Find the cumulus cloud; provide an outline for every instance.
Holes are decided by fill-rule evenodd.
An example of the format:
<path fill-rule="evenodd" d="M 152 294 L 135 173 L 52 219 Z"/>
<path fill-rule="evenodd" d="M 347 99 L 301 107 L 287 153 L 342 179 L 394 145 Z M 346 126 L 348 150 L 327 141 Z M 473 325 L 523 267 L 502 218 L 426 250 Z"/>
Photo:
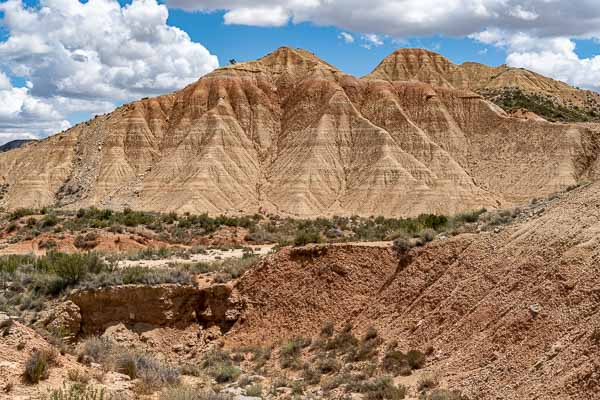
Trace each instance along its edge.
<path fill-rule="evenodd" d="M 336 26 L 344 30 L 367 33 L 372 32 L 397 38 L 412 36 L 429 36 L 438 34 L 456 36 L 464 36 L 483 31 L 488 28 L 499 28 L 517 31 L 523 31 L 539 37 L 554 36 L 599 36 L 600 28 L 600 2 L 596 0 L 450 0 L 443 1 L 435 0 L 281 0 L 166 0 L 169 6 L 182 8 L 187 10 L 206 11 L 225 10 L 226 14 L 238 10 L 267 10 L 266 13 L 278 13 L 283 12 L 294 23 L 309 21 L 316 24 Z M 263 16 L 257 13 L 257 25 L 264 25 Z M 244 25 L 252 25 L 252 19 L 244 19 Z"/>
<path fill-rule="evenodd" d="M 5 12 L 4 24 L 9 33 L 9 38 L 0 44 L 0 59 L 15 75 L 24 76 L 33 83 L 32 95 L 49 96 L 59 95 L 72 98 L 115 99 L 128 100 L 136 96 L 160 93 L 180 88 L 218 66 L 217 58 L 209 53 L 201 44 L 192 42 L 188 34 L 178 28 L 167 25 L 168 9 L 154 0 L 136 0 L 122 8 L 116 0 L 91 0 L 84 4 L 77 0 L 41 0 L 39 8 L 28 8 L 19 0 L 10 0 L 0 5 L 0 10 Z"/>
<path fill-rule="evenodd" d="M 487 30 L 472 37 L 484 43 L 507 48 L 507 64 L 514 67 L 526 68 L 539 73 L 568 83 L 572 85 L 600 91 L 600 56 L 581 58 L 575 53 L 576 43 L 568 37 L 539 38 L 521 32 L 517 33 L 495 30 Z"/>
<path fill-rule="evenodd" d="M 6 75 L 0 75 L 0 88 L 4 94 L 11 93 L 18 99 L 11 108 L 10 119 L 6 109 L 0 111 L 0 130 L 8 130 L 9 126 L 20 127 L 25 131 L 43 135 L 58 127 L 63 127 L 66 114 L 73 112 L 100 113 L 114 107 L 114 103 L 176 90 L 192 82 L 218 66 L 218 60 L 202 45 L 192 41 L 186 32 L 167 24 L 168 8 L 154 0 L 135 0 L 122 7 L 117 0 L 90 0 L 84 3 L 77 0 L 41 0 L 38 7 L 28 7 L 19 0 L 8 0 L 0 4 L 4 17 L 0 22 L 9 37 L 0 44 L 0 67 L 12 75 L 24 78 L 30 82 L 28 88 L 15 88 L 6 84 Z M 29 112 L 34 105 L 39 112 Z"/>
<path fill-rule="evenodd" d="M 370 33 L 371 34 L 366 34 L 361 37 L 364 42 L 361 46 L 365 48 L 370 49 L 373 47 L 377 47 L 382 45 L 384 44 L 383 40 L 379 35 Z"/>
<path fill-rule="evenodd" d="M 166 0 L 169 6 L 192 10 L 209 11 L 224 10 L 226 20 L 229 14 L 234 14 L 244 10 L 243 24 L 264 26 L 270 20 L 274 21 L 269 25 L 280 26 L 287 23 L 311 22 L 318 25 L 335 26 L 345 31 L 361 32 L 362 46 L 368 48 L 380 45 L 384 36 L 397 40 L 408 37 L 443 35 L 448 36 L 469 36 L 484 43 L 507 48 L 507 64 L 523 67 L 584 87 L 600 89 L 599 57 L 579 58 L 575 52 L 573 38 L 600 40 L 600 1 L 594 0 L 369 0 Z M 281 14 L 282 18 L 266 17 L 271 14 Z M 230 18 L 227 23 L 237 23 Z M 339 38 L 346 40 L 342 33 Z"/>
<path fill-rule="evenodd" d="M 236 25 L 268 26 L 274 26 L 276 27 L 286 25 L 291 18 L 286 9 L 280 6 L 274 6 L 276 7 L 264 8 L 240 8 L 229 11 L 224 16 L 224 20 L 225 24 Z"/>
<path fill-rule="evenodd" d="M 5 75 L 0 73 L 0 144 L 19 138 L 35 138 L 39 135 L 47 135 L 68 128 L 70 124 L 57 109 L 52 102 L 31 96 L 29 87 L 13 87 L 8 79 Z"/>
<path fill-rule="evenodd" d="M 350 34 L 346 32 L 341 32 L 337 37 L 347 43 L 352 43 L 355 41 L 354 37 Z"/>

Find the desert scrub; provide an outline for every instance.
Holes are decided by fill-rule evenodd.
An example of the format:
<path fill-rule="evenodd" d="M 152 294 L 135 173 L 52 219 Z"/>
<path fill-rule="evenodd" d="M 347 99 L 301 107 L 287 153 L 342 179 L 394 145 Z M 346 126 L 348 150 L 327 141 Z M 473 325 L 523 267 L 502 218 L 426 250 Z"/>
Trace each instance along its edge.
<path fill-rule="evenodd" d="M 82 341 L 79 346 L 77 354 L 79 362 L 86 364 L 93 362 L 103 364 L 112 357 L 115 346 L 113 342 L 108 339 L 101 337 L 90 337 Z"/>
<path fill-rule="evenodd" d="M 247 354 L 251 354 L 250 360 L 254 365 L 254 370 L 259 370 L 271 359 L 272 351 L 272 347 L 266 346 L 246 346 L 238 349 L 237 352 L 241 355 Z"/>
<path fill-rule="evenodd" d="M 419 398 L 421 400 L 461 400 L 465 399 L 459 391 L 453 391 L 445 389 L 435 389 L 427 393 L 423 393 Z"/>
<path fill-rule="evenodd" d="M 26 362 L 25 367 L 24 376 L 27 381 L 34 384 L 49 377 L 49 366 L 54 362 L 56 356 L 52 351 L 40 350 L 32 353 Z"/>
<path fill-rule="evenodd" d="M 359 393 L 363 394 L 365 399 L 370 400 L 381 400 L 385 399 L 390 400 L 400 400 L 405 398 L 407 390 L 404 386 L 401 385 L 395 386 L 391 378 L 387 377 L 382 377 L 371 381 L 367 381 L 354 383 L 354 382 L 347 386 L 346 389 L 348 392 Z"/>
<path fill-rule="evenodd" d="M 245 390 L 245 392 L 246 396 L 257 397 L 262 397 L 263 390 L 262 385 L 258 384 L 254 384 L 250 386 L 248 386 Z"/>
<path fill-rule="evenodd" d="M 280 350 L 280 355 L 279 353 L 280 361 L 280 366 L 285 369 L 285 368 L 300 369 L 301 367 L 301 359 L 302 349 L 303 349 L 311 345 L 311 340 L 306 338 L 300 337 L 296 337 L 284 343 Z"/>
<path fill-rule="evenodd" d="M 202 368 L 218 383 L 234 382 L 240 376 L 241 372 L 239 368 L 234 365 L 229 353 L 219 350 L 211 350 L 204 355 L 202 363 Z"/>
<path fill-rule="evenodd" d="M 394 350 L 389 350 L 384 356 L 382 362 L 382 369 L 385 371 L 394 375 L 399 375 L 406 376 L 412 374 L 412 368 L 406 355 L 400 351 Z"/>
<path fill-rule="evenodd" d="M 95 388 L 90 386 L 79 384 L 74 384 L 70 386 L 57 389 L 52 391 L 49 397 L 50 400 L 111 400 L 113 397 L 105 393 L 105 388 Z"/>
<path fill-rule="evenodd" d="M 145 391 L 151 391 L 158 388 L 179 383 L 180 377 L 180 370 L 160 361 L 148 354 L 136 352 L 126 352 L 117 358 L 116 364 L 118 372 L 128 375 L 132 379 L 140 379 Z"/>
<path fill-rule="evenodd" d="M 184 385 L 171 387 L 162 391 L 159 396 L 159 400 L 233 400 L 232 396 L 225 394 L 199 390 L 190 386 Z"/>
<path fill-rule="evenodd" d="M 432 374 L 426 374 L 419 379 L 417 386 L 419 391 L 423 391 L 430 390 L 438 386 L 439 382 L 439 381 L 438 377 Z"/>
<path fill-rule="evenodd" d="M 322 240 L 321 236 L 319 232 L 311 231 L 299 231 L 296 235 L 294 239 L 294 245 L 298 246 L 302 246 L 306 245 L 310 243 L 320 243 Z"/>

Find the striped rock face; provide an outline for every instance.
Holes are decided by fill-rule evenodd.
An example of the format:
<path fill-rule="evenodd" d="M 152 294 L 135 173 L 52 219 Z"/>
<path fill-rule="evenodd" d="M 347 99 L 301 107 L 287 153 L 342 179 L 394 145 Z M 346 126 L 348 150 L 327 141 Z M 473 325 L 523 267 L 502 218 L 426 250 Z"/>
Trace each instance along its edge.
<path fill-rule="evenodd" d="M 597 178 L 600 141 L 595 124 L 557 124 L 534 118 L 513 118 L 460 82 L 468 81 L 470 74 L 451 72 L 456 68 L 440 56 L 428 61 L 418 54 L 391 55 L 370 75 L 361 79 L 346 74 L 309 53 L 299 49 L 282 48 L 258 60 L 228 66 L 212 72 L 179 92 L 130 104 L 46 139 L 0 155 L 0 208 L 55 206 L 69 208 L 92 206 L 118 209 L 127 208 L 161 212 L 256 213 L 259 209 L 276 214 L 299 217 L 358 215 L 412 216 L 422 213 L 453 213 L 473 208 L 506 206 L 563 189 L 580 180 Z M 450 70 L 450 79 L 438 71 L 435 79 L 430 79 L 432 66 L 441 71 Z"/>

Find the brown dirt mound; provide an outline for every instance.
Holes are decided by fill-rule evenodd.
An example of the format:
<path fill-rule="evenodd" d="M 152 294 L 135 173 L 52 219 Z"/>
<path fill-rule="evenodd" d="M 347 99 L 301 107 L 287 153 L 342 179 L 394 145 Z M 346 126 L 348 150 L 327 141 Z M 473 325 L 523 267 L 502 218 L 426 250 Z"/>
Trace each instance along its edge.
<path fill-rule="evenodd" d="M 274 340 L 296 334 L 316 334 L 325 321 L 352 322 L 359 332 L 372 324 L 386 340 L 397 340 L 404 348 L 435 348 L 432 364 L 448 381 L 449 385 L 476 399 L 594 399 L 600 389 L 600 277 L 598 270 L 600 255 L 600 184 L 572 192 L 540 214 L 495 234 L 465 235 L 412 250 L 409 265 L 402 265 L 390 249 L 358 246 L 336 246 L 293 249 L 286 248 L 243 277 L 236 287 L 247 300 L 247 309 L 231 333 L 230 340 L 246 342 Z"/>

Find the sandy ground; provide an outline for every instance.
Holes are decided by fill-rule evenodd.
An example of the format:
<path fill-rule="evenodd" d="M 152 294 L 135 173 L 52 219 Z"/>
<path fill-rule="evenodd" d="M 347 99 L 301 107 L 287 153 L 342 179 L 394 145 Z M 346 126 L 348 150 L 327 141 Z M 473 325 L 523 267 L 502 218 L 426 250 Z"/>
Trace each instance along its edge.
<path fill-rule="evenodd" d="M 234 258 L 242 258 L 244 254 L 243 249 L 230 249 L 226 250 L 214 249 L 207 250 L 206 254 L 193 254 L 188 258 L 172 257 L 153 260 L 122 260 L 117 263 L 118 267 L 130 267 L 141 266 L 150 268 L 163 266 L 169 263 L 174 263 L 189 264 L 199 262 L 210 262 Z M 255 255 L 262 256 L 269 254 L 273 250 L 276 245 L 272 244 L 268 245 L 261 245 L 251 246 Z"/>

